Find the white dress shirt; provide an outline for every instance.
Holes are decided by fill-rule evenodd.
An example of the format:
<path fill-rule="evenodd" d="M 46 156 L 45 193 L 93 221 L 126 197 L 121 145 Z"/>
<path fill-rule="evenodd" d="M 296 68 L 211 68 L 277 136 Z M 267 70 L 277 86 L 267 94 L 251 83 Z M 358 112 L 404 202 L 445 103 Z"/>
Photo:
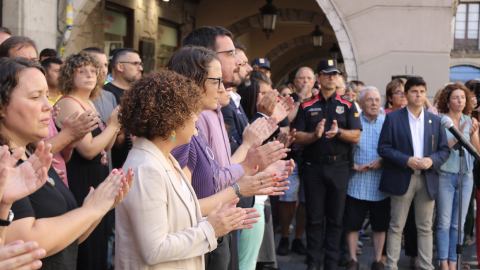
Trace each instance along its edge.
<path fill-rule="evenodd" d="M 410 127 L 411 131 L 412 140 L 414 153 L 414 157 L 417 157 L 423 159 L 424 157 L 424 112 L 423 108 L 422 110 L 418 118 L 417 118 L 409 111 L 407 106 L 409 122 Z M 413 173 L 417 175 L 421 174 L 421 170 L 417 170 Z"/>
<path fill-rule="evenodd" d="M 239 108 L 240 106 L 241 96 L 235 92 L 231 91 L 231 98 L 234 102 L 236 106 L 236 108 Z"/>
<path fill-rule="evenodd" d="M 407 106 L 407 108 L 409 121 L 411 132 L 413 147 L 414 153 L 414 157 L 417 157 L 423 159 L 424 157 L 424 112 L 423 108 L 422 110 L 418 118 L 417 118 L 409 111 Z"/>

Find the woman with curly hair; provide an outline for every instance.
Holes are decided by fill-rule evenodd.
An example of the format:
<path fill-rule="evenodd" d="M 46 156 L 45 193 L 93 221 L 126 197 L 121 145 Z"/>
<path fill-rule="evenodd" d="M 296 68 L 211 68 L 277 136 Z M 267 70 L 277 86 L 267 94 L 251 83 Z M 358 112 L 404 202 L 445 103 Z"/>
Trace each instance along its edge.
<path fill-rule="evenodd" d="M 39 247 L 46 251 L 46 257 L 42 261 L 42 269 L 77 269 L 77 252 L 79 245 L 87 239 L 105 214 L 119 203 L 128 190 L 129 184 L 122 181 L 125 177 L 116 171 L 109 175 L 106 180 L 94 188 L 86 186 L 86 195 L 82 199 L 80 206 L 72 193 L 63 182 L 50 164 L 52 156 L 49 152 L 51 148 L 42 142 L 38 143 L 36 153 L 31 155 L 35 149 L 35 143 L 49 135 L 48 127 L 51 116 L 51 105 L 47 97 L 48 89 L 43 68 L 31 61 L 20 58 L 1 58 L 0 63 L 0 145 L 6 145 L 17 159 L 22 158 L 17 163 L 19 169 L 32 161 L 32 157 L 37 158 L 37 162 L 48 159 L 47 170 L 34 170 L 20 175 L 29 179 L 43 179 L 43 185 L 37 190 L 24 186 L 24 192 L 31 190 L 32 194 L 25 193 L 23 198 L 15 201 L 12 197 L 13 193 L 4 193 L 1 199 L 1 203 L 10 203 L 15 217 L 8 228 L 5 243 L 11 243 L 19 239 L 26 241 L 36 241 Z M 42 158 L 38 158 L 41 150 L 48 154 Z M 29 150 L 24 153 L 23 149 Z"/>
<path fill-rule="evenodd" d="M 88 193 L 89 186 L 97 187 L 109 173 L 107 153 L 111 148 L 121 127 L 117 119 L 118 108 L 111 113 L 109 121 L 106 125 L 97 117 L 98 127 L 78 142 L 73 151 L 71 159 L 66 165 L 69 178 L 69 187 L 76 199 L 78 205 L 82 205 L 83 200 Z M 62 128 L 65 118 L 78 111 L 82 113 L 88 110 L 96 111 L 91 100 L 97 97 L 103 83 L 99 78 L 100 63 L 88 53 L 81 52 L 69 56 L 61 67 L 58 82 L 59 91 L 64 94 L 57 104 L 61 109 L 56 121 L 57 128 Z M 92 232 L 92 236 L 79 246 L 77 269 L 107 269 L 108 237 L 107 219 L 105 217 Z"/>
<path fill-rule="evenodd" d="M 467 153 L 463 166 L 463 182 L 462 187 L 463 191 L 462 202 L 459 202 L 459 151 L 451 148 L 457 143 L 457 140 L 447 128 L 447 137 L 450 148 L 450 155 L 447 161 L 440 167 L 439 174 L 439 197 L 442 200 L 437 200 L 437 206 L 436 241 L 438 254 L 442 270 L 455 269 L 457 264 L 456 252 L 456 248 L 458 240 L 458 227 L 463 227 L 473 187 L 473 157 Z M 447 116 L 451 118 L 455 126 L 473 145 L 476 149 L 480 151 L 480 147 L 478 129 L 479 125 L 476 119 L 472 119 L 466 115 L 472 110 L 471 92 L 463 85 L 459 83 L 451 83 L 444 87 L 438 99 L 438 108 L 440 117 Z M 458 225 L 458 210 L 460 206 L 462 210 L 462 224 Z"/>
<path fill-rule="evenodd" d="M 231 208 L 239 199 L 235 199 L 221 207 L 221 203 L 217 203 L 213 210 L 203 219 L 199 202 L 192 186 L 176 160 L 170 153 L 176 146 L 189 143 L 194 133 L 198 113 L 201 107 L 201 90 L 192 80 L 168 70 L 167 71 L 153 72 L 137 81 L 125 94 L 121 102 L 120 121 L 124 130 L 137 137 L 124 165 L 132 167 L 136 179 L 132 191 L 116 213 L 116 268 L 128 270 L 157 269 L 163 268 L 193 269 L 204 270 L 205 266 L 203 254 L 217 248 L 217 239 L 233 230 L 251 228 L 253 225 L 244 225 L 243 220 L 259 216 L 254 214 L 247 214 L 252 211 L 239 208 Z"/>

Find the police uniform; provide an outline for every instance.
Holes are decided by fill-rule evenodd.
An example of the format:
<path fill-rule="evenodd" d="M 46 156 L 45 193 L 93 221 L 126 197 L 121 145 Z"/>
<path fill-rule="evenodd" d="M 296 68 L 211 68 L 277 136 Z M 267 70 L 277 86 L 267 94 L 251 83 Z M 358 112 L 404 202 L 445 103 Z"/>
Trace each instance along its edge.
<path fill-rule="evenodd" d="M 320 93 L 304 101 L 299 108 L 295 123 L 297 132 L 315 132 L 318 123 L 326 119 L 323 136 L 304 148 L 303 153 L 304 164 L 303 181 L 305 188 L 307 219 L 306 233 L 307 239 L 307 257 L 309 264 L 319 267 L 321 263 L 321 248 L 325 247 L 325 270 L 336 269 L 339 256 L 339 244 L 342 233 L 342 223 L 350 170 L 348 161 L 351 144 L 340 139 L 338 135 L 330 139 L 326 138 L 325 133 L 330 130 L 334 120 L 336 119 L 340 134 L 344 130 L 362 130 L 359 114 L 353 101 L 348 97 L 334 93 L 327 99 Z M 324 232 L 324 217 L 326 217 L 327 226 Z M 327 61 L 335 61 L 334 65 L 336 69 L 336 60 L 326 60 L 319 63 Z M 322 72 L 326 69 L 317 69 Z"/>

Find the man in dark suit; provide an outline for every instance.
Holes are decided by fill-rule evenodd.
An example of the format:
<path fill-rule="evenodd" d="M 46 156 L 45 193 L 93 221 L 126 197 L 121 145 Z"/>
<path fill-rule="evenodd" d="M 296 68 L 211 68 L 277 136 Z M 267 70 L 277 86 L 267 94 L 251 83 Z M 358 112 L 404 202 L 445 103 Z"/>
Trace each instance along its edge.
<path fill-rule="evenodd" d="M 242 134 L 245 128 L 249 122 L 247 117 L 240 103 L 241 98 L 236 92 L 238 85 L 234 85 L 232 88 L 230 103 L 228 105 L 221 108 L 225 123 L 227 127 L 228 135 L 230 140 L 231 150 L 232 156 L 237 149 L 243 142 Z M 238 72 L 240 79 L 240 83 L 245 82 L 249 72 L 252 71 L 252 67 L 248 63 L 248 59 L 245 54 L 246 49 L 242 44 L 234 43 L 235 48 L 238 56 L 242 61 L 238 68 Z"/>
<path fill-rule="evenodd" d="M 434 204 L 438 191 L 438 175 L 436 171 L 448 158 L 450 153 L 445 130 L 441 125 L 441 119 L 422 108 L 426 98 L 426 82 L 420 77 L 409 78 L 405 85 L 405 94 L 409 104 L 403 109 L 387 114 L 380 136 L 378 147 L 378 154 L 385 160 L 384 169 L 379 188 L 380 190 L 391 194 L 391 217 L 390 226 L 387 237 L 387 254 L 386 269 L 398 270 L 397 264 L 400 254 L 401 236 L 407 217 L 410 205 L 413 204 L 415 211 L 415 216 L 418 238 L 418 250 L 420 269 L 434 269 L 432 262 L 432 219 Z"/>

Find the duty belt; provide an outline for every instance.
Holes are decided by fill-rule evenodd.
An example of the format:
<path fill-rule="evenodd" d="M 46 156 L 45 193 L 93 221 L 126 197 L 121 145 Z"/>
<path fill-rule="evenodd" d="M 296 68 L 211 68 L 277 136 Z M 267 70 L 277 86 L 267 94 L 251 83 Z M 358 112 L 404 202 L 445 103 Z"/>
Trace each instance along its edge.
<path fill-rule="evenodd" d="M 348 154 L 342 154 L 344 155 L 332 156 L 318 156 L 304 155 L 304 161 L 307 162 L 319 164 L 328 164 L 341 162 L 346 161 L 348 161 Z"/>

